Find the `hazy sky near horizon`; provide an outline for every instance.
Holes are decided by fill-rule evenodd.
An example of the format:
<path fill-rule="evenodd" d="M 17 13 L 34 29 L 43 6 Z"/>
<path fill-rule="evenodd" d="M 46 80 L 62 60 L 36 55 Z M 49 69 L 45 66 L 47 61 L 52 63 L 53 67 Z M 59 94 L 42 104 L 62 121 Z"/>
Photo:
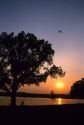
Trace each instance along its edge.
<path fill-rule="evenodd" d="M 17 32 L 23 31 L 33 33 L 39 38 L 43 38 L 51 43 L 54 50 L 55 50 L 54 61 L 55 64 L 62 67 L 66 72 L 66 76 L 64 78 L 55 80 L 48 79 L 46 84 L 41 84 L 41 86 L 39 87 L 32 86 L 28 87 L 25 87 L 25 90 L 29 92 L 42 92 L 46 93 L 51 91 L 52 90 L 53 90 L 58 93 L 63 93 L 68 92 L 73 82 L 83 77 L 84 77 L 84 0 L 0 0 L 0 33 L 4 31 L 9 33 L 12 32 L 19 33 Z M 64 89 L 60 90 L 55 87 L 56 82 L 61 81 L 62 81 L 64 84 Z M 64 31 L 61 33 L 57 32 L 60 30 Z"/>

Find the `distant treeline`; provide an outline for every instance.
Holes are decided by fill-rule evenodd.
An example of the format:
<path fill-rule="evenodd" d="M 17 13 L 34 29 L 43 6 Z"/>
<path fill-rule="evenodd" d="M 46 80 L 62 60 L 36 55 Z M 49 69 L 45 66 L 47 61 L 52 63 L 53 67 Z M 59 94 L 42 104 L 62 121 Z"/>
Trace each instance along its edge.
<path fill-rule="evenodd" d="M 36 97 L 41 98 L 52 98 L 52 95 L 50 94 L 43 94 L 29 93 L 21 92 L 17 92 L 16 95 L 18 97 L 31 97 L 38 98 Z M 54 94 L 54 98 L 69 98 L 71 97 L 67 94 Z M 9 96 L 11 95 L 6 92 L 0 92 L 0 96 Z"/>

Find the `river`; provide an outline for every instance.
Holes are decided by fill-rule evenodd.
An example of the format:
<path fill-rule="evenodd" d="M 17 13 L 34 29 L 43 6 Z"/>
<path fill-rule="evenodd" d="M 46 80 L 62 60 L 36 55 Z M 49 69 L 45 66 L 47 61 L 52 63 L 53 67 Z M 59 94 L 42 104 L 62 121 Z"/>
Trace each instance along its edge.
<path fill-rule="evenodd" d="M 16 97 L 16 103 L 17 105 L 21 105 L 21 103 L 24 105 L 58 105 L 67 104 L 71 104 L 84 103 L 84 99 L 69 99 L 57 98 L 53 99 L 47 98 L 34 98 L 20 97 Z M 10 97 L 6 97 L 0 96 L 0 106 L 6 105 L 10 105 Z"/>

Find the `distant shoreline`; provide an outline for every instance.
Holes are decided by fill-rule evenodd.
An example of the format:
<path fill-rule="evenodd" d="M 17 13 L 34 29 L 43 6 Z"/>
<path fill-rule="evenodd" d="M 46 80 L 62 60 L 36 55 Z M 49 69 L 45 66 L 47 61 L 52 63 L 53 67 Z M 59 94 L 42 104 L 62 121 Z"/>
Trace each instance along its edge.
<path fill-rule="evenodd" d="M 51 98 L 51 99 L 57 98 L 70 99 L 84 99 L 84 98 L 72 97 L 71 98 L 69 94 L 54 94 L 53 98 L 52 98 L 51 94 L 43 94 L 37 93 L 39 94 L 35 93 L 29 93 L 21 92 L 17 92 L 16 95 L 16 97 L 22 97 L 35 98 Z M 4 92 L 0 92 L 0 96 L 6 96 L 10 97 L 10 95 L 8 93 Z"/>

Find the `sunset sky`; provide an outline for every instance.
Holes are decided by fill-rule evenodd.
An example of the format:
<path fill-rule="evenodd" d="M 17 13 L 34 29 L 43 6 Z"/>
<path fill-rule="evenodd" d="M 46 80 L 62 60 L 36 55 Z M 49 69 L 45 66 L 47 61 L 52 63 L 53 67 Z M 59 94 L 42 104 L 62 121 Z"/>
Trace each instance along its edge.
<path fill-rule="evenodd" d="M 54 79 L 48 78 L 47 82 L 45 83 L 40 84 L 40 86 L 30 86 L 28 87 L 26 86 L 20 90 L 28 92 L 45 93 L 51 93 L 49 92 L 54 89 L 55 93 L 65 93 L 69 92 L 71 85 L 77 80 L 83 77 L 84 77 L 84 0 L 0 0 L 0 33 L 5 31 L 6 32 L 10 33 L 11 32 L 15 32 L 15 34 L 21 31 L 23 31 L 33 33 L 40 39 L 44 39 L 49 41 L 52 45 L 52 46 L 55 51 L 54 59 L 54 63 L 58 66 L 61 66 L 66 72 L 66 74 L 64 78 L 58 79 Z M 59 88 L 56 84 L 59 83 L 60 81 L 63 85 L 64 86 Z M 60 33 L 59 30 L 63 30 L 63 33 Z"/>

